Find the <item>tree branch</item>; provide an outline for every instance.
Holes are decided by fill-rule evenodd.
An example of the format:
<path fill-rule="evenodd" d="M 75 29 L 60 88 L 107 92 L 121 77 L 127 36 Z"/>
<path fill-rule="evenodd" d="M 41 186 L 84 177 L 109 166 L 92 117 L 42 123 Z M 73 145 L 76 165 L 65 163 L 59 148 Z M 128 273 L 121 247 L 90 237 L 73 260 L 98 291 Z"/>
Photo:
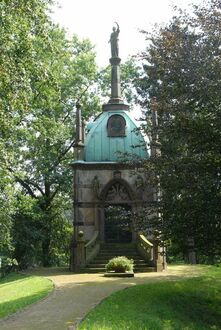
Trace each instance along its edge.
<path fill-rule="evenodd" d="M 92 84 L 88 85 L 87 85 L 83 91 L 78 98 L 77 97 L 75 104 L 76 102 L 76 104 L 80 102 L 81 99 L 86 92 L 89 88 L 91 85 Z M 63 124 L 70 115 L 71 110 L 70 111 L 69 110 L 63 119 L 62 122 Z M 65 103 L 61 100 L 59 101 L 65 105 Z"/>
<path fill-rule="evenodd" d="M 51 168 L 49 168 L 48 172 L 50 172 L 54 169 L 59 165 L 62 159 L 72 147 L 74 145 L 75 141 L 74 139 L 67 148 L 62 152 L 61 153 L 58 157 L 56 162 L 55 162 Z"/>
<path fill-rule="evenodd" d="M 56 195 L 59 191 L 60 187 L 60 185 L 58 185 L 58 186 L 55 190 L 51 195 L 49 199 L 49 202 L 53 202 L 52 201 Z"/>
<path fill-rule="evenodd" d="M 42 195 L 44 195 L 44 191 L 42 190 L 40 186 L 35 183 L 30 181 L 31 180 L 25 179 L 21 179 L 15 172 L 12 168 L 8 167 L 6 168 L 10 171 L 9 172 L 13 174 L 15 181 L 19 183 L 26 189 L 30 196 L 34 197 L 32 198 L 37 198 L 37 197 L 31 188 L 30 185 L 37 189 Z"/>
<path fill-rule="evenodd" d="M 17 176 L 14 176 L 14 177 L 16 181 L 16 182 L 20 183 L 23 188 L 25 188 L 29 195 L 34 198 L 37 199 L 37 197 L 31 188 L 28 184 L 29 183 L 27 183 L 23 180 Z"/>
<path fill-rule="evenodd" d="M 42 188 L 37 184 L 27 179 L 26 180 L 25 179 L 26 183 L 31 185 L 35 188 L 43 195 L 45 195 L 45 194 Z"/>

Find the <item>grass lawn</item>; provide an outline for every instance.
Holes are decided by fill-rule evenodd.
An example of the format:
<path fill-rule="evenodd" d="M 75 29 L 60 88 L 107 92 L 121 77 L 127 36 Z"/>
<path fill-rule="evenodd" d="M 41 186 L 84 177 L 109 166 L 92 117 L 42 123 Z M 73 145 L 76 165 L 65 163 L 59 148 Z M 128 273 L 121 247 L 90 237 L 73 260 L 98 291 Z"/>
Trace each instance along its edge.
<path fill-rule="evenodd" d="M 86 319 L 81 324 L 79 329 L 84 330 L 124 330 L 128 329 L 133 330 L 196 330 L 221 329 L 221 268 L 208 266 L 208 271 L 203 275 L 196 278 L 173 281 L 165 281 L 135 286 L 113 294 L 105 300 L 87 315 Z"/>
<path fill-rule="evenodd" d="M 51 281 L 43 277 L 25 275 L 12 273 L 0 280 L 0 318 L 4 317 L 17 311 L 30 304 L 37 301 L 47 295 L 53 289 L 53 285 Z"/>

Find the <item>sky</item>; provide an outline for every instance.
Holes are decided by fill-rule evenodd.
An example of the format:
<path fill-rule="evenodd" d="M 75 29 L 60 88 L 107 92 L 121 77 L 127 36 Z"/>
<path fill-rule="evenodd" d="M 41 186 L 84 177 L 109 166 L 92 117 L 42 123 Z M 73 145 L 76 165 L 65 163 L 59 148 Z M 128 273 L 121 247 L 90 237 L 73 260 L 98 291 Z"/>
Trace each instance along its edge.
<path fill-rule="evenodd" d="M 124 63 L 130 55 L 134 55 L 145 49 L 145 42 L 144 35 L 138 31 L 143 30 L 150 31 L 155 23 L 166 23 L 173 14 L 172 6 L 177 5 L 178 7 L 187 8 L 190 2 L 194 3 L 198 3 L 203 0 L 113 0 L 58 0 L 58 5 L 54 7 L 52 17 L 54 21 L 66 29 L 69 35 L 76 34 L 81 38 L 89 38 L 94 46 L 97 54 L 97 62 L 99 66 L 105 66 L 109 64 L 110 52 L 110 44 L 108 43 L 114 22 L 118 22 L 120 27 L 119 44 L 119 55 Z"/>

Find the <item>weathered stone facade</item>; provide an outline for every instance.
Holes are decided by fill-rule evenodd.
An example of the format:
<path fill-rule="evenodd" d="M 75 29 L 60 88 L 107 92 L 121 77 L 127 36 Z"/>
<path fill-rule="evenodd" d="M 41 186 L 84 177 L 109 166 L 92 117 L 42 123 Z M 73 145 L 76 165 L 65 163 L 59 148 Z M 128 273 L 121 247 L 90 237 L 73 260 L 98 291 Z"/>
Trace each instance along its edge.
<path fill-rule="evenodd" d="M 133 211 L 134 210 L 143 205 L 147 206 L 153 199 L 153 193 L 151 187 L 145 186 L 137 182 L 142 179 L 142 174 L 137 175 L 137 173 L 131 168 L 123 164 L 98 164 L 76 163 L 73 165 L 75 173 L 75 179 L 74 188 L 77 192 L 77 197 L 75 201 L 76 215 L 78 219 L 78 229 L 84 231 L 85 239 L 89 240 L 93 237 L 94 230 L 99 230 L 101 242 L 105 242 L 104 229 L 105 224 L 104 213 L 104 208 L 109 205 L 129 205 Z M 113 196 L 111 196 L 110 190 L 113 189 Z M 133 236 L 135 240 L 135 232 Z"/>

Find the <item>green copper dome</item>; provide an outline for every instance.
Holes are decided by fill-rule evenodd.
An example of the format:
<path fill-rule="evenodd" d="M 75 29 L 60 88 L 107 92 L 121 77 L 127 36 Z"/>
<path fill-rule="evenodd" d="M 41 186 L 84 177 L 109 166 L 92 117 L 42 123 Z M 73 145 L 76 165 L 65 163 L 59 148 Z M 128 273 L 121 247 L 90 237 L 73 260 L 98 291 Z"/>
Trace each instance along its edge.
<path fill-rule="evenodd" d="M 115 162 L 122 159 L 122 154 L 131 154 L 138 159 L 148 158 L 149 156 L 146 146 L 146 143 L 142 134 L 137 129 L 138 125 L 137 124 L 127 111 L 120 110 L 118 111 L 106 111 L 96 118 L 94 122 L 88 124 L 87 128 L 88 132 L 86 137 L 85 146 L 85 154 L 84 160 L 87 162 Z"/>

